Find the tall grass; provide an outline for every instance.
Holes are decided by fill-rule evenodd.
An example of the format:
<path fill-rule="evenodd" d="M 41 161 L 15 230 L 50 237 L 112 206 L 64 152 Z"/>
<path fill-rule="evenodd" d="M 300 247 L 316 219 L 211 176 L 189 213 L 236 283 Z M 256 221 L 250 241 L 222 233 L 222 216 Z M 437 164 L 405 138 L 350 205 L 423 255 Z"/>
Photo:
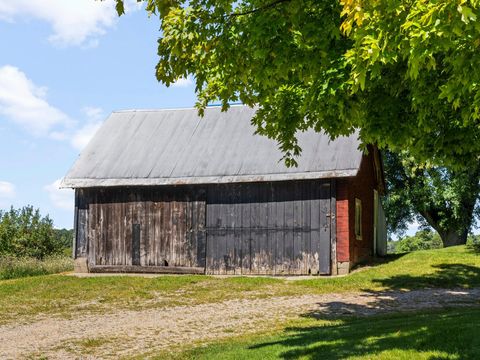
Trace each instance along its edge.
<path fill-rule="evenodd" d="M 23 277 L 43 275 L 59 273 L 73 270 L 73 260 L 69 257 L 61 255 L 47 257 L 42 260 L 26 257 L 22 258 L 8 257 L 0 257 L 0 280 L 19 278 Z"/>

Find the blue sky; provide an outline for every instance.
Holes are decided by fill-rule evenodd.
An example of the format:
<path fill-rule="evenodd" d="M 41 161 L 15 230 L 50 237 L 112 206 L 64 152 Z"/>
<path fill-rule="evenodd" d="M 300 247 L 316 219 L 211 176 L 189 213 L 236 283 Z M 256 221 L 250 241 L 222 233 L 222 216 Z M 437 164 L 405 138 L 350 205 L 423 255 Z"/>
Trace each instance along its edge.
<path fill-rule="evenodd" d="M 159 19 L 149 16 L 131 0 L 126 16 L 118 18 L 115 13 L 112 0 L 102 3 L 91 0 L 0 0 L 0 111 L 0 209 L 30 204 L 41 209 L 42 213 L 49 214 L 57 227 L 71 228 L 73 224 L 73 194 L 71 190 L 58 190 L 58 184 L 75 160 L 82 148 L 108 114 L 115 109 L 191 107 L 195 102 L 194 87 L 190 80 L 183 79 L 169 89 L 155 81 L 154 70 L 157 59 L 156 49 L 159 32 Z"/>

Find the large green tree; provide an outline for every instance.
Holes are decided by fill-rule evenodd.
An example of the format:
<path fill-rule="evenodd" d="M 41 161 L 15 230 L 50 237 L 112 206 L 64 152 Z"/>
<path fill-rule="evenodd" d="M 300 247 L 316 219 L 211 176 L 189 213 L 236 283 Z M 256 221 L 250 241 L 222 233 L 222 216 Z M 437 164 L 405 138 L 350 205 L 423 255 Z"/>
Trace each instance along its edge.
<path fill-rule="evenodd" d="M 399 180 L 390 200 L 403 193 L 403 202 L 391 203 L 393 224 L 400 225 L 417 214 L 439 232 L 445 245 L 463 243 L 472 222 L 475 203 L 478 196 L 478 165 L 480 150 L 480 0 L 235 0 L 145 0 L 147 11 L 160 17 L 161 23 L 156 74 L 158 80 L 168 85 L 180 78 L 194 75 L 200 113 L 211 101 L 221 101 L 225 110 L 230 102 L 239 101 L 258 108 L 254 121 L 259 133 L 276 139 L 284 153 L 288 165 L 295 165 L 295 156 L 301 153 L 294 134 L 309 128 L 325 131 L 332 137 L 349 134 L 359 128 L 363 144 L 373 144 L 400 154 L 394 167 L 387 172 L 392 184 Z M 117 12 L 123 14 L 123 0 L 117 0 Z"/>
<path fill-rule="evenodd" d="M 249 105 L 259 105 L 254 121 L 260 133 L 277 139 L 291 166 L 300 150 L 295 139 L 296 132 L 311 128 L 325 131 L 333 137 L 350 133 L 357 128 L 364 143 L 370 143 L 399 152 L 406 149 L 417 161 L 457 167 L 467 166 L 478 159 L 480 152 L 480 84 L 480 46 L 479 0 L 370 0 L 158 0 L 145 0 L 147 11 L 160 17 L 161 31 L 158 46 L 159 59 L 156 71 L 157 79 L 168 85 L 182 77 L 194 75 L 200 113 L 210 101 L 221 101 L 226 110 L 229 102 L 240 101 Z M 117 0 L 117 11 L 123 14 L 123 0 Z"/>
<path fill-rule="evenodd" d="M 390 233 L 401 232 L 406 229 L 408 224 L 414 220 L 418 221 L 421 225 L 431 227 L 437 231 L 440 236 L 445 247 L 454 245 L 465 244 L 469 233 L 475 220 L 479 218 L 480 212 L 478 201 L 480 197 L 480 162 L 475 163 L 467 169 L 455 170 L 437 166 L 420 166 L 409 156 L 405 152 L 400 154 L 384 152 L 384 163 L 386 174 L 387 195 L 385 199 L 384 206 Z"/>

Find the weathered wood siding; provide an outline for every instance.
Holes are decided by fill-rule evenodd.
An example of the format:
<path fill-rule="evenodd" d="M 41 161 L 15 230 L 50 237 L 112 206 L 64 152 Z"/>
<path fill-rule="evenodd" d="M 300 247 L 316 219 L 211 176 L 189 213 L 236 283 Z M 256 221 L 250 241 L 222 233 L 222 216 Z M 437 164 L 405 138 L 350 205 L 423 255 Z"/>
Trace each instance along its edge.
<path fill-rule="evenodd" d="M 159 266 L 187 273 L 190 267 L 195 274 L 201 271 L 211 274 L 329 274 L 331 267 L 331 223 L 332 215 L 331 180 L 306 180 L 298 181 L 226 184 L 190 186 L 165 186 L 138 188 L 96 188 L 76 190 L 76 257 L 87 257 L 91 271 L 144 271 L 139 267 L 149 267 L 153 272 L 162 271 Z"/>
<path fill-rule="evenodd" d="M 86 257 L 87 253 L 87 243 L 88 221 L 88 203 L 83 190 L 75 190 L 75 217 L 74 222 L 75 226 L 74 241 L 74 258 L 82 257 Z"/>
<path fill-rule="evenodd" d="M 187 188 L 158 187 L 160 188 L 102 189 L 77 190 L 77 202 L 87 204 L 88 209 L 86 238 L 77 237 L 77 245 L 88 241 L 88 250 L 89 266 L 157 266 L 180 267 L 205 267 L 205 193 L 200 191 L 194 192 Z M 77 250 L 77 257 L 82 256 Z"/>
<path fill-rule="evenodd" d="M 207 218 L 206 222 L 207 236 L 207 261 L 206 272 L 212 274 L 329 274 L 331 265 L 331 239 L 330 228 L 331 208 L 330 181 L 316 181 L 297 181 L 210 185 L 207 189 Z"/>

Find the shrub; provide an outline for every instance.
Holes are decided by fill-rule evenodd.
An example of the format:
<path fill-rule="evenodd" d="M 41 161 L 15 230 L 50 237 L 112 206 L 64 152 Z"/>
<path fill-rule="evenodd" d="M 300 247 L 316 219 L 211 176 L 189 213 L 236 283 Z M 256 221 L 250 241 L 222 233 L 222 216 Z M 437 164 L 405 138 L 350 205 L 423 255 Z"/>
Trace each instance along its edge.
<path fill-rule="evenodd" d="M 467 239 L 467 244 L 466 244 L 468 248 L 472 249 L 477 252 L 480 252 L 480 234 L 476 234 L 478 235 L 470 235 Z"/>
<path fill-rule="evenodd" d="M 31 206 L 27 206 L 20 209 L 15 209 L 12 207 L 9 211 L 5 212 L 0 211 L 0 256 L 29 257 L 33 257 L 37 259 L 42 259 L 50 255 L 59 254 L 63 251 L 66 242 L 64 234 L 57 235 L 53 227 L 53 222 L 48 216 L 42 217 L 39 210 L 35 209 Z"/>
<path fill-rule="evenodd" d="M 434 232 L 429 229 L 424 229 L 416 232 L 415 236 L 407 236 L 399 240 L 394 242 L 394 244 L 390 244 L 391 249 L 392 249 L 397 253 L 402 253 L 420 250 L 438 249 L 443 247 L 442 241 L 438 233 Z"/>

